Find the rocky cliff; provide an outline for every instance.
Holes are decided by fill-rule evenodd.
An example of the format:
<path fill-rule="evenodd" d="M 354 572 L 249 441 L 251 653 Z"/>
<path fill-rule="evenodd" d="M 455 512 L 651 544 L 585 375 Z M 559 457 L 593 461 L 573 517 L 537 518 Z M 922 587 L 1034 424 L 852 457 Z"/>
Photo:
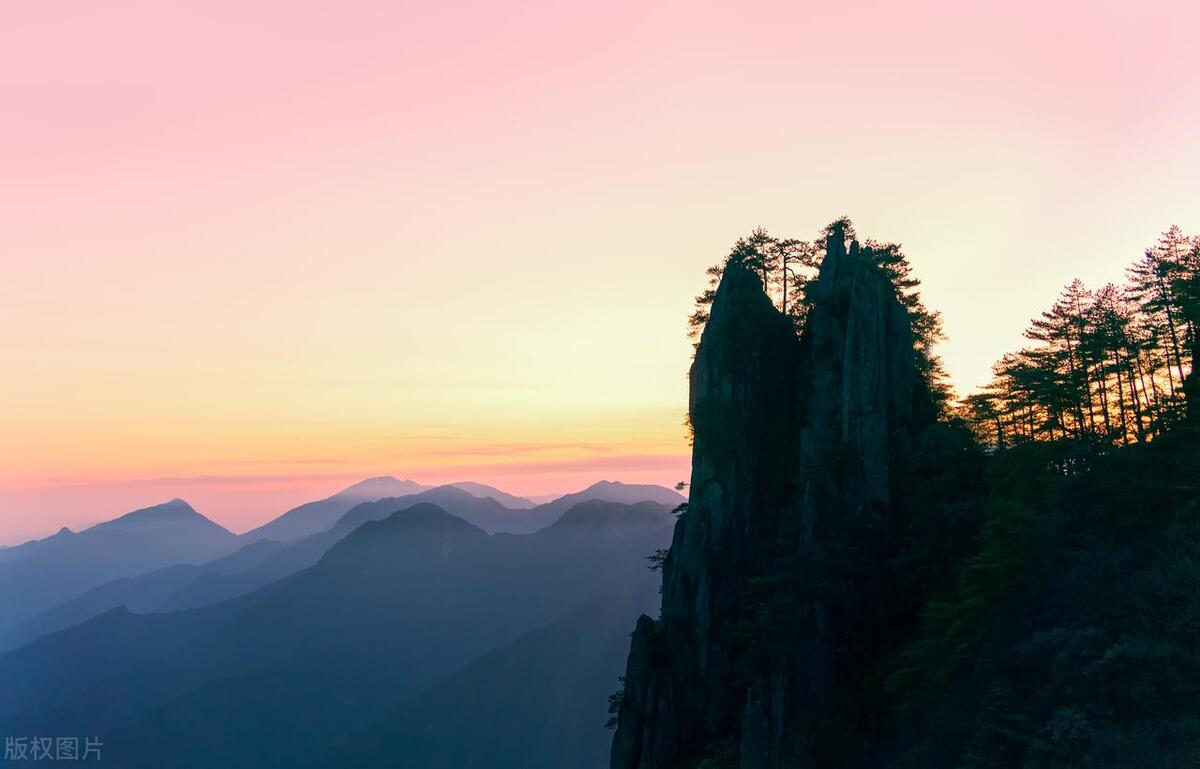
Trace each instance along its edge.
<path fill-rule="evenodd" d="M 726 267 L 690 373 L 690 416 L 694 437 L 689 509 L 679 519 L 664 567 L 661 619 L 640 618 L 633 637 L 611 758 L 612 769 L 739 766 L 745 769 L 787 769 L 824 765 L 823 756 L 839 753 L 837 720 L 854 707 L 837 692 L 875 642 L 864 619 L 881 587 L 881 569 L 892 535 L 892 480 L 897 463 L 903 463 L 910 439 L 916 373 L 909 319 L 892 283 L 869 250 L 854 242 L 848 250 L 841 229 L 833 229 L 819 275 L 809 289 L 811 307 L 800 338 L 767 297 L 755 272 L 733 260 Z"/>

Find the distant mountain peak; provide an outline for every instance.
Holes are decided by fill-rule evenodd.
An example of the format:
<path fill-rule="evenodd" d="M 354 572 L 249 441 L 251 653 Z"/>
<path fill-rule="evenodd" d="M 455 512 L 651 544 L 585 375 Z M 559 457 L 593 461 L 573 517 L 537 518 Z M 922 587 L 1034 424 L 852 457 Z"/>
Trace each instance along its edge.
<path fill-rule="evenodd" d="M 604 489 L 624 488 L 627 487 L 634 486 L 634 484 L 627 484 L 620 481 L 615 481 L 604 479 L 602 479 L 588 486 L 587 489 L 597 490 Z"/>
<path fill-rule="evenodd" d="M 478 505 L 488 506 L 504 510 L 511 510 L 494 496 L 485 496 L 479 493 L 474 493 L 457 485 L 449 485 L 438 486 L 424 492 L 416 498 L 426 500 L 435 505 L 442 501 L 471 501 Z"/>
<path fill-rule="evenodd" d="M 609 526 L 616 525 L 625 526 L 633 524 L 662 525 L 674 520 L 670 513 L 670 507 L 659 502 L 647 500 L 634 503 L 615 502 L 601 499 L 591 499 L 579 503 L 567 510 L 558 520 L 551 524 L 550 529 L 584 525 L 589 526 Z"/>
<path fill-rule="evenodd" d="M 431 487 L 409 479 L 401 479 L 388 475 L 383 475 L 367 478 L 355 483 L 338 493 L 339 496 L 359 496 L 379 498 L 394 496 L 401 496 L 418 492 L 429 489 Z"/>
<path fill-rule="evenodd" d="M 364 525 L 353 533 L 362 537 L 366 528 L 366 533 L 390 530 L 397 531 L 431 528 L 441 530 L 471 532 L 476 532 L 480 535 L 486 537 L 486 532 L 469 522 L 450 513 L 436 503 L 420 502 L 395 512 L 384 518 L 377 521 L 368 522 L 371 526 Z"/>
<path fill-rule="evenodd" d="M 414 546 L 423 537 L 436 536 L 460 536 L 487 539 L 487 533 L 478 527 L 450 513 L 434 503 L 422 502 L 396 511 L 382 518 L 365 520 L 330 548 L 318 563 L 319 567 L 373 555 L 390 558 L 398 544 L 408 547 Z"/>
<path fill-rule="evenodd" d="M 423 522 L 446 522 L 455 526 L 468 526 L 474 528 L 472 525 L 453 515 L 437 504 L 426 502 L 421 502 L 394 513 L 390 517 L 400 521 Z"/>
<path fill-rule="evenodd" d="M 223 527 L 197 511 L 187 502 L 178 497 L 167 502 L 132 511 L 112 520 L 97 524 L 86 531 L 99 532 L 120 531 L 145 533 L 154 530 L 178 530 L 173 536 L 178 538 L 182 532 L 190 532 L 187 536 L 196 536 L 201 532 L 222 538 L 235 538 L 233 534 Z"/>
<path fill-rule="evenodd" d="M 369 485 L 383 483 L 407 483 L 421 485 L 410 479 L 400 479 L 390 475 L 381 475 L 366 478 L 353 485 L 351 488 L 358 486 Z"/>
<path fill-rule="evenodd" d="M 537 506 L 533 511 L 551 523 L 568 511 L 582 504 L 594 501 L 616 503 L 628 506 L 644 502 L 652 502 L 672 509 L 686 499 L 674 490 L 662 486 L 650 484 L 629 484 L 618 481 L 600 480 L 579 491 L 563 495 Z M 585 513 L 590 508 L 584 508 Z"/>
<path fill-rule="evenodd" d="M 566 495 L 561 499 L 572 499 L 576 500 L 599 499 L 618 502 L 631 503 L 642 501 L 653 501 L 665 504 L 676 504 L 685 500 L 685 497 L 672 489 L 654 484 L 635 484 L 609 480 L 599 480 L 581 491 Z"/>
<path fill-rule="evenodd" d="M 428 490 L 447 496 L 462 497 L 476 496 L 467 491 L 455 485 L 446 484 Z"/>
<path fill-rule="evenodd" d="M 406 479 L 399 479 L 389 475 L 382 475 L 363 479 L 324 499 L 306 503 L 291 509 L 274 519 L 242 535 L 247 540 L 265 538 L 285 542 L 290 542 L 327 530 L 335 525 L 349 511 L 361 503 L 408 496 L 426 491 L 431 487 Z"/>
<path fill-rule="evenodd" d="M 197 517 L 208 520 L 183 499 L 173 498 L 167 502 L 132 511 L 108 522 L 108 524 L 172 520 Z"/>
<path fill-rule="evenodd" d="M 631 489 L 659 489 L 670 490 L 665 487 L 652 484 L 642 484 L 626 483 L 621 481 L 602 479 L 588 486 L 585 490 L 608 490 Z"/>

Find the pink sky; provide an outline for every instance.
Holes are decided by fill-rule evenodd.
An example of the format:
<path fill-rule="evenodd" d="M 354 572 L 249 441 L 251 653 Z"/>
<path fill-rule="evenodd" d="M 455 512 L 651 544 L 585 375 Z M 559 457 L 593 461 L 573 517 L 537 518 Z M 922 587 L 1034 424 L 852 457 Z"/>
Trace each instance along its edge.
<path fill-rule="evenodd" d="M 1075 275 L 1092 284 L 1113 280 L 1171 222 L 1200 233 L 1200 11 L 1194 3 L 473 3 L 19 3 L 0 11 L 0 352 L 0 543 L 110 516 L 178 495 L 237 531 L 363 476 L 387 473 L 429 482 L 471 478 L 530 495 L 575 489 L 601 477 L 673 483 L 687 467 L 682 421 L 689 350 L 682 323 L 709 264 L 754 225 L 804 237 L 844 212 L 868 235 L 902 242 L 951 336 L 942 353 L 961 391 L 986 381 L 992 360 L 1019 344 L 1024 325 Z"/>

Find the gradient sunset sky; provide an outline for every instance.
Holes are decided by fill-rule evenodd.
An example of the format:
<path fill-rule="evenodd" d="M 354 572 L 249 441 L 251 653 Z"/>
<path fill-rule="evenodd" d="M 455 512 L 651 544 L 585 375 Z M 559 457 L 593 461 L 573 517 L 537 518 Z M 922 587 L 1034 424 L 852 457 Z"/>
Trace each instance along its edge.
<path fill-rule="evenodd" d="M 950 336 L 940 351 L 960 392 L 984 383 L 997 356 L 1020 345 L 1022 328 L 1076 275 L 1092 285 L 1115 280 L 1170 223 L 1200 233 L 1200 6 L 1193 2 L 624 3 L 154 2 L 6 3 L 0 21 L 0 543 L 85 524 L 178 495 L 237 532 L 367 475 L 390 474 L 430 482 L 473 479 L 529 495 L 574 490 L 600 478 L 668 484 L 687 476 L 685 318 L 711 264 L 754 225 L 803 238 L 844 212 L 864 235 L 902 242 Z"/>

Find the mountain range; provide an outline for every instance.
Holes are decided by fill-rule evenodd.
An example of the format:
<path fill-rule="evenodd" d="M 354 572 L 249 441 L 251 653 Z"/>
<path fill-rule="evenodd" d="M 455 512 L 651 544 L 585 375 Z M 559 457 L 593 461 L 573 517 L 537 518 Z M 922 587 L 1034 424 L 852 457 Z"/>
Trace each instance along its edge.
<path fill-rule="evenodd" d="M 0 726 L 5 735 L 98 734 L 108 747 L 104 758 L 122 767 L 241 767 L 329 765 L 340 754 L 363 766 L 391 765 L 398 735 L 403 735 L 411 766 L 602 767 L 609 748 L 604 709 L 623 664 L 627 625 L 657 602 L 657 578 L 646 559 L 669 542 L 681 496 L 667 488 L 604 482 L 540 505 L 476 482 L 427 487 L 409 480 L 370 478 L 328 498 L 296 507 L 260 528 L 237 537 L 177 499 L 75 533 L 68 530 L 0 552 Z"/>
<path fill-rule="evenodd" d="M 251 540 L 264 539 L 289 542 L 327 530 L 356 504 L 390 497 L 399 498 L 433 490 L 436 487 L 387 476 L 380 476 L 363 480 L 325 499 L 304 504 L 288 511 L 269 522 L 246 533 L 244 537 Z M 505 510 L 522 510 L 535 507 L 535 503 L 528 499 L 507 493 L 489 485 L 472 482 L 457 482 L 437 487 L 443 489 L 457 488 L 477 499 L 491 499 Z M 618 493 L 614 492 L 601 492 L 600 498 L 610 498 Z M 651 499 L 649 495 L 641 499 Z"/>
<path fill-rule="evenodd" d="M 121 605 L 137 613 L 195 608 L 242 595 L 314 565 L 329 548 L 362 523 L 384 517 L 399 508 L 398 500 L 432 503 L 488 532 L 530 533 L 550 524 L 575 503 L 590 500 L 627 501 L 652 500 L 675 506 L 683 497 L 662 487 L 602 481 L 576 493 L 539 505 L 483 484 L 465 482 L 436 488 L 386 476 L 359 482 L 330 497 L 291 509 L 269 523 L 236 537 L 177 500 L 135 512 L 76 534 L 65 529 L 56 536 L 8 549 L 0 563 L 0 587 L 0 607 L 7 598 L 12 609 L 0 615 L 0 650 L 13 649 L 46 633 L 66 628 Z M 16 587 L 41 578 L 41 589 L 21 591 Z M 504 499 L 524 507 L 508 508 L 496 499 Z M 313 526 L 325 526 L 305 535 Z"/>
<path fill-rule="evenodd" d="M 141 509 L 76 533 L 64 528 L 52 536 L 7 549 L 0 564 L 0 633 L 92 588 L 110 581 L 182 564 L 200 564 L 228 554 L 241 542 L 237 536 L 201 515 L 183 500 L 175 499 L 163 504 Z"/>
<path fill-rule="evenodd" d="M 242 596 L 199 609 L 137 615 L 119 607 L 0 656 L 0 728 L 7 733 L 99 733 L 120 766 L 296 766 L 363 735 L 383 734 L 421 709 L 420 701 L 440 702 L 474 678 L 522 678 L 531 683 L 511 696 L 533 698 L 533 680 L 579 708 L 572 730 L 557 741 L 532 747 L 517 729 L 508 735 L 540 755 L 535 765 L 593 765 L 609 739 L 593 698 L 614 685 L 621 666 L 622 624 L 605 622 L 609 634 L 592 638 L 588 628 L 601 617 L 628 622 L 654 602 L 656 579 L 644 559 L 669 540 L 674 521 L 669 507 L 655 502 L 628 504 L 592 500 L 575 506 L 551 525 L 531 534 L 490 533 L 428 502 L 393 500 L 391 514 L 369 517 L 331 546 L 312 566 Z M 565 677 L 548 681 L 541 674 L 551 658 Z M 498 766 L 527 766 L 511 748 Z M 545 725 L 531 720 L 522 727 L 530 736 Z M 454 714 L 441 705 L 442 722 L 448 730 Z M 498 725 L 481 720 L 475 727 L 482 734 Z M 362 760 L 386 761 L 384 752 Z M 566 676 L 572 658 L 578 670 Z"/>

